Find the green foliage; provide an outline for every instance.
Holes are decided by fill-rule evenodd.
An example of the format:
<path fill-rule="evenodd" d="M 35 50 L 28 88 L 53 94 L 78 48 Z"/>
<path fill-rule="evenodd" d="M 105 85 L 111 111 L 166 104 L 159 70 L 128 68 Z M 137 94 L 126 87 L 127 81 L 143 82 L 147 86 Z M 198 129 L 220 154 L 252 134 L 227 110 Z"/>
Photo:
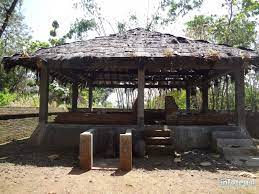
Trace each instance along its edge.
<path fill-rule="evenodd" d="M 54 80 L 51 84 L 50 82 L 49 89 L 49 102 L 51 103 L 53 101 L 57 102 L 59 104 L 69 104 L 70 102 L 70 92 L 69 87 L 65 87 L 60 85 L 57 81 Z"/>
<path fill-rule="evenodd" d="M 149 93 L 150 96 L 152 96 L 151 98 L 147 100 L 146 107 L 146 108 L 151 109 L 164 109 L 165 107 L 165 96 L 172 96 L 174 99 L 176 103 L 180 110 L 181 109 L 185 109 L 186 107 L 186 103 L 185 105 L 186 99 L 186 94 L 185 90 L 160 90 L 159 93 L 154 96 L 152 95 L 154 94 Z"/>
<path fill-rule="evenodd" d="M 180 109 L 185 109 L 186 107 L 186 94 L 185 90 L 176 90 L 174 91 L 173 91 L 170 93 L 169 94 L 174 97 L 176 103 Z"/>
<path fill-rule="evenodd" d="M 0 40 L 0 63 L 4 56 L 10 56 L 14 54 L 23 52 L 26 48 L 29 42 L 31 37 L 30 38 L 28 27 L 23 23 L 24 18 L 20 12 L 20 6 L 18 6 L 14 11 L 11 16 L 7 26 Z M 8 74 L 3 69 L 2 65 L 0 65 L 0 92 L 5 88 L 9 88 L 10 92 L 16 91 L 22 88 L 26 85 L 26 80 L 27 74 L 25 70 L 21 68 L 18 68 Z M 4 0 L 0 2 L 0 22 L 5 18 L 6 8 L 9 7 L 12 1 L 10 0 Z M 19 1 L 19 5 L 23 2 L 22 1 Z"/>
<path fill-rule="evenodd" d="M 93 106 L 96 107 L 112 107 L 112 104 L 108 102 L 107 101 L 108 96 L 111 94 L 112 90 L 113 89 L 96 88 L 94 88 L 93 91 Z M 82 89 L 79 95 L 80 95 L 79 100 L 79 106 L 82 107 L 87 107 L 88 103 L 88 88 L 83 88 L 85 89 Z"/>
<path fill-rule="evenodd" d="M 16 94 L 16 99 L 12 102 L 11 102 L 7 105 L 10 105 L 16 107 L 39 107 L 39 96 L 38 94 L 28 93 L 26 94 Z"/>
<path fill-rule="evenodd" d="M 202 39 L 217 43 L 226 44 L 234 46 L 250 47 L 254 44 L 256 49 L 256 38 L 257 34 L 256 30 L 258 22 L 259 10 L 259 2 L 254 0 L 225 0 L 222 7 L 226 9 L 228 14 L 223 16 L 218 16 L 214 15 L 208 16 L 202 15 L 196 16 L 190 21 L 186 23 L 187 28 L 186 35 L 196 39 Z M 225 109 L 233 110 L 235 107 L 235 102 L 234 98 L 235 94 L 234 84 L 230 82 L 227 89 L 225 79 L 220 79 L 213 82 L 209 94 L 210 101 L 209 108 L 215 110 Z M 258 80 L 258 76 L 253 75 L 253 71 L 250 70 L 246 78 L 245 96 L 246 108 L 253 110 L 257 109 L 259 105 L 258 96 L 259 91 Z M 195 101 L 199 104 L 199 95 L 196 95 Z"/>
<path fill-rule="evenodd" d="M 257 35 L 256 30 L 256 22 L 255 17 L 257 13 L 258 16 L 258 2 L 250 0 L 244 0 L 240 1 L 234 0 L 226 0 L 222 6 L 228 10 L 228 15 L 220 16 L 213 15 L 211 16 L 205 16 L 203 15 L 195 16 L 194 19 L 186 23 L 187 29 L 187 35 L 193 38 L 198 39 L 202 39 L 211 41 L 217 43 L 224 44 L 228 44 L 234 46 L 250 47 L 253 42 L 254 44 Z"/>
<path fill-rule="evenodd" d="M 29 42 L 31 43 L 28 45 L 27 51 L 28 53 L 32 53 L 41 48 L 46 48 L 50 47 L 50 44 L 48 42 L 44 42 L 36 40 L 36 41 Z"/>
<path fill-rule="evenodd" d="M 50 35 L 49 42 L 51 46 L 55 46 L 60 45 L 65 43 L 65 39 L 63 38 L 56 38 L 57 36 L 57 31 L 59 27 L 59 22 L 58 24 L 57 20 L 54 20 L 52 23 L 52 29 L 50 31 Z"/>
<path fill-rule="evenodd" d="M 57 20 L 55 20 L 52 22 L 52 26 L 54 30 L 55 30 L 59 28 L 59 24 Z"/>
<path fill-rule="evenodd" d="M 4 106 L 8 105 L 16 99 L 16 94 L 11 93 L 10 94 L 8 90 L 3 90 L 5 91 L 0 92 L 0 106 Z"/>
<path fill-rule="evenodd" d="M 203 1 L 203 0 L 167 0 L 163 0 L 162 2 L 164 9 L 167 8 L 168 8 L 168 16 L 167 21 L 175 21 L 176 17 L 180 16 L 184 16 L 185 15 L 190 11 L 194 9 L 198 8 L 202 5 Z"/>
<path fill-rule="evenodd" d="M 210 41 L 214 39 L 211 37 L 213 33 L 212 34 L 213 29 L 212 27 L 214 24 L 214 17 L 210 16 L 200 15 L 196 16 L 194 16 L 193 20 L 189 21 L 186 23 L 187 27 L 187 35 L 196 39 L 203 40 L 208 40 Z"/>
<path fill-rule="evenodd" d="M 126 23 L 123 23 L 119 22 L 118 21 L 117 26 L 119 33 L 125 32 L 126 30 Z"/>
<path fill-rule="evenodd" d="M 69 32 L 62 38 L 68 38 L 70 39 L 74 37 L 76 39 L 82 39 L 82 38 L 87 36 L 87 33 L 88 31 L 93 29 L 96 25 L 95 21 L 92 19 L 88 20 L 82 19 L 81 20 L 77 19 L 76 20 L 71 26 Z"/>

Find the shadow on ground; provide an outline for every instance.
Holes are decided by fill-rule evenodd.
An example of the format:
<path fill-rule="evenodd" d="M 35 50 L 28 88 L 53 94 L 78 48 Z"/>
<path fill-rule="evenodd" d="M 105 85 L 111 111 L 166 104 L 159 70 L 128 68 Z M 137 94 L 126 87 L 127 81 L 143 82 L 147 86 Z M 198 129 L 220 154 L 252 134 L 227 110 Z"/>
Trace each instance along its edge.
<path fill-rule="evenodd" d="M 68 167 L 73 167 L 69 174 L 79 175 L 85 172 L 79 169 L 78 148 L 64 148 L 60 149 L 36 147 L 28 144 L 28 139 L 24 139 L 0 145 L 0 163 L 4 163 L 6 162 L 21 165 L 31 165 L 41 167 L 61 166 Z M 208 150 L 194 150 L 186 152 L 180 153 L 176 155 L 159 157 L 151 156 L 147 156 L 143 158 L 134 158 L 133 165 L 134 169 L 142 169 L 147 171 L 158 170 L 197 170 L 215 172 L 219 170 L 230 170 L 228 171 L 244 170 L 254 172 L 259 170 L 255 168 L 237 167 L 225 161 L 223 157 Z M 98 157 L 94 159 L 94 170 L 108 170 L 113 171 L 110 176 L 122 176 L 127 173 L 116 169 L 119 165 L 119 159 L 110 159 Z M 202 161 L 211 164 L 207 166 L 201 166 Z M 50 155 L 57 155 L 56 159 L 49 159 Z"/>

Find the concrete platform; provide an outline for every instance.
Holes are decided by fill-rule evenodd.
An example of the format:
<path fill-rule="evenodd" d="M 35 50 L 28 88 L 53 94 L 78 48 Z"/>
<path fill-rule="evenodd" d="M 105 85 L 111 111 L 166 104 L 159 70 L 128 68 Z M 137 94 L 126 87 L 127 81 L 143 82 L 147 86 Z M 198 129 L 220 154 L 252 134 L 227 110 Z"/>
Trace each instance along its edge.
<path fill-rule="evenodd" d="M 236 129 L 233 131 L 216 131 L 212 132 L 212 139 L 222 138 L 237 139 L 246 139 L 247 137 L 243 134 L 239 132 L 237 127 L 236 127 L 232 129 Z"/>
<path fill-rule="evenodd" d="M 257 156 L 229 156 L 225 159 L 227 160 L 233 164 L 237 165 L 238 166 L 255 167 L 259 167 L 259 155 Z"/>
<path fill-rule="evenodd" d="M 241 147 L 237 148 L 227 147 L 222 148 L 223 153 L 227 155 L 235 155 L 233 156 L 240 155 L 248 155 L 246 156 L 250 155 L 254 156 L 258 154 L 259 154 L 259 150 L 254 146 L 250 146 L 246 147 Z"/>
<path fill-rule="evenodd" d="M 222 148 L 228 147 L 232 148 L 236 148 L 245 147 L 254 146 L 254 144 L 252 140 L 250 139 L 239 139 L 221 138 L 217 138 L 216 141 L 216 145 L 219 152 L 220 150 L 221 152 Z"/>

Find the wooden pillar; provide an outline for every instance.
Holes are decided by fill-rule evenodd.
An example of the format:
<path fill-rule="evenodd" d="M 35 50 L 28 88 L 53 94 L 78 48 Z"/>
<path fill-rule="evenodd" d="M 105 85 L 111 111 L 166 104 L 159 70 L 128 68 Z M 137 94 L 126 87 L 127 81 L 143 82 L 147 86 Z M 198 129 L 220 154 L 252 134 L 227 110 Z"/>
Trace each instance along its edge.
<path fill-rule="evenodd" d="M 120 168 L 121 170 L 130 171 L 132 168 L 132 134 L 131 129 L 128 129 L 125 134 L 120 134 Z"/>
<path fill-rule="evenodd" d="M 80 167 L 84 170 L 91 170 L 91 169 L 93 165 L 93 135 L 91 131 L 87 131 L 80 134 L 80 146 L 79 150 L 80 154 Z"/>
<path fill-rule="evenodd" d="M 208 82 L 206 81 L 204 81 L 201 88 L 202 96 L 202 112 L 208 112 Z"/>
<path fill-rule="evenodd" d="M 74 82 L 72 85 L 72 111 L 76 111 L 77 109 L 78 94 L 78 82 Z"/>
<path fill-rule="evenodd" d="M 145 76 L 144 67 L 139 67 L 138 70 L 138 98 L 137 115 L 137 120 L 138 128 L 140 129 L 144 129 L 144 94 L 145 80 Z"/>
<path fill-rule="evenodd" d="M 48 121 L 48 108 L 49 90 L 49 71 L 47 66 L 41 62 L 40 63 L 40 68 L 41 66 L 40 75 L 40 90 L 39 88 L 40 95 L 40 99 L 39 116 L 39 122 L 42 123 L 47 123 Z"/>
<path fill-rule="evenodd" d="M 191 90 L 189 86 L 187 86 L 186 89 L 186 112 L 190 112 L 190 104 Z"/>
<path fill-rule="evenodd" d="M 88 107 L 90 112 L 94 111 L 93 110 L 93 106 L 92 108 L 93 104 L 93 91 L 91 90 L 93 90 L 92 86 L 89 86 L 88 97 Z"/>
<path fill-rule="evenodd" d="M 235 82 L 235 103 L 236 115 L 237 127 L 238 125 L 241 129 L 241 133 L 242 132 L 245 134 L 247 134 L 246 128 L 245 107 L 245 94 L 244 75 L 244 70 L 243 68 L 239 68 L 234 72 Z"/>

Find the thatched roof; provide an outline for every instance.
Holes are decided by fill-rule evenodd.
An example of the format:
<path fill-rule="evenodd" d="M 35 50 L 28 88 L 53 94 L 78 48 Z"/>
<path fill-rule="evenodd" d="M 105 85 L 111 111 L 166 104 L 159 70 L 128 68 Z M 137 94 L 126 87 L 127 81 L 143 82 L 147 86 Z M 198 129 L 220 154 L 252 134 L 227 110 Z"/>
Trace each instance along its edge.
<path fill-rule="evenodd" d="M 44 60 L 53 73 L 60 74 L 60 71 L 65 69 L 74 70 L 78 70 L 88 72 L 93 70 L 97 71 L 101 69 L 109 69 L 109 71 L 117 71 L 121 68 L 134 69 L 140 64 L 145 65 L 150 72 L 154 67 L 161 70 L 166 68 L 173 69 L 206 69 L 210 70 L 217 69 L 230 69 L 236 66 L 244 64 L 244 62 L 259 66 L 259 54 L 249 49 L 241 48 L 234 48 L 227 45 L 219 45 L 200 40 L 193 40 L 168 34 L 148 31 L 142 28 L 138 28 L 121 33 L 96 38 L 84 41 L 75 42 L 49 48 L 44 48 L 37 51 L 28 57 L 17 55 L 11 57 L 7 57 L 3 60 L 5 68 L 9 69 L 19 65 L 33 69 L 38 69 L 37 60 Z M 71 76 L 67 74 L 66 77 Z"/>

